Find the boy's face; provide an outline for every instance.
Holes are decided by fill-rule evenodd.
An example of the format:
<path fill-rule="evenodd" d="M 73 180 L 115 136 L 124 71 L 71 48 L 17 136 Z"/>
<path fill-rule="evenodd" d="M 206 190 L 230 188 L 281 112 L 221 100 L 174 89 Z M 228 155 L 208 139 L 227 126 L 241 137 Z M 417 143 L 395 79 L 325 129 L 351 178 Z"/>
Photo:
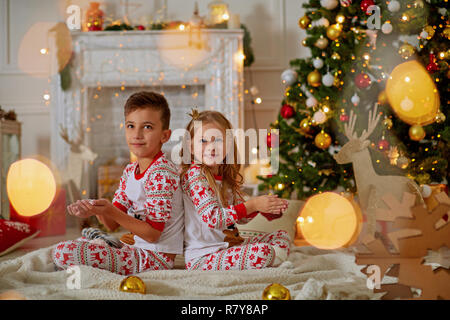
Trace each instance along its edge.
<path fill-rule="evenodd" d="M 160 151 L 162 144 L 169 140 L 171 133 L 169 129 L 164 130 L 162 124 L 160 111 L 149 109 L 151 108 L 139 108 L 129 113 L 125 118 L 125 128 L 126 140 L 130 150 L 139 158 L 149 157 L 153 157 Z"/>

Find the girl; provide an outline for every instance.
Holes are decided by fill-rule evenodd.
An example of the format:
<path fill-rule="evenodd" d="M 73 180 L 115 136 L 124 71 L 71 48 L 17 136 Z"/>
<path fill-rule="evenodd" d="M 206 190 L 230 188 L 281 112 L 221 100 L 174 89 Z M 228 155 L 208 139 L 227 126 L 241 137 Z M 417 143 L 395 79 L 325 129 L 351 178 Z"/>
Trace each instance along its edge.
<path fill-rule="evenodd" d="M 203 270 L 256 269 L 278 265 L 288 257 L 290 240 L 286 232 L 282 230 L 250 238 L 245 240 L 239 236 L 235 223 L 245 223 L 249 221 L 259 212 L 264 212 L 267 218 L 280 217 L 281 213 L 287 208 L 287 201 L 280 199 L 273 195 L 266 195 L 244 201 L 240 190 L 242 183 L 242 177 L 239 172 L 240 166 L 237 162 L 237 149 L 234 139 L 223 139 L 231 134 L 231 124 L 221 113 L 213 111 L 204 111 L 199 113 L 195 110 L 191 113 L 192 119 L 187 127 L 187 133 L 181 153 L 183 159 L 181 179 L 185 211 L 185 246 L 184 253 L 187 270 L 199 269 Z M 186 150 L 190 151 L 190 155 L 186 156 Z"/>

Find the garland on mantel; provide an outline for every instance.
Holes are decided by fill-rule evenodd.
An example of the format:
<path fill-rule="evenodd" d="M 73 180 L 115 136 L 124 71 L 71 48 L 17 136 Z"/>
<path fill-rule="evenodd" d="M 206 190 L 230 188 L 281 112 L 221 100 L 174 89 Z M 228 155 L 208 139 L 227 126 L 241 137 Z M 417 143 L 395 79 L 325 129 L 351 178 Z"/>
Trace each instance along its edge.
<path fill-rule="evenodd" d="M 251 46 L 251 42 L 252 40 L 249 29 L 243 23 L 240 28 L 244 30 L 243 45 L 244 57 L 245 55 L 244 63 L 244 67 L 249 67 L 253 64 L 255 60 L 253 50 Z M 59 72 L 61 81 L 61 88 L 64 92 L 69 89 L 72 83 L 71 78 L 71 69 L 72 65 L 71 61 L 66 64 L 64 68 Z M 104 31 L 119 31 L 142 30 L 146 28 L 140 25 L 134 27 L 125 23 L 120 24 L 115 24 L 105 27 Z M 167 30 L 176 29 L 182 22 L 178 21 L 174 21 L 169 23 L 153 23 L 147 30 Z M 226 29 L 227 27 L 226 23 L 222 23 L 224 24 L 218 24 L 207 27 L 210 29 Z"/>

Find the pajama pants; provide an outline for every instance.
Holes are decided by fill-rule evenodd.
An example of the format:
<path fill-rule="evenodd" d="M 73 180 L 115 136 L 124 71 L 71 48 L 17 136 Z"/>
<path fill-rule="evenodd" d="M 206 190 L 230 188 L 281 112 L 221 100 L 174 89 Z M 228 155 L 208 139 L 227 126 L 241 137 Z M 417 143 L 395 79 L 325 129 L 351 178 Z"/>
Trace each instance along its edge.
<path fill-rule="evenodd" d="M 174 264 L 173 260 L 164 253 L 156 252 L 135 247 L 124 244 L 122 248 L 118 248 L 92 243 L 84 238 L 80 238 L 75 240 L 61 242 L 56 245 L 52 252 L 52 258 L 57 267 L 64 269 L 74 265 L 85 265 L 107 270 L 122 275 L 129 275 L 151 270 L 163 270 L 172 269 Z"/>
<path fill-rule="evenodd" d="M 275 232 L 252 237 L 247 239 L 240 245 L 227 248 L 192 260 L 186 263 L 186 269 L 191 270 L 234 270 L 257 269 L 274 266 L 275 257 L 277 252 L 285 258 L 289 255 L 290 243 L 291 241 L 286 231 L 280 230 Z"/>

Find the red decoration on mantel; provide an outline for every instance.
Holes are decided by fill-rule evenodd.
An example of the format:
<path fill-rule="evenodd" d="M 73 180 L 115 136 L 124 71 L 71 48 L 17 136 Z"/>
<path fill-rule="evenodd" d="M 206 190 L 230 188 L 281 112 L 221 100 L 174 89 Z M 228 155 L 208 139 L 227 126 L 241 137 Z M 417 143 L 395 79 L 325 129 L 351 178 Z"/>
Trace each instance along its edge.
<path fill-rule="evenodd" d="M 10 220 L 13 221 L 23 222 L 40 231 L 39 235 L 37 237 L 58 235 L 62 235 L 66 233 L 66 193 L 64 189 L 58 189 L 54 199 L 49 208 L 40 214 L 31 217 L 21 216 L 10 203 Z"/>

